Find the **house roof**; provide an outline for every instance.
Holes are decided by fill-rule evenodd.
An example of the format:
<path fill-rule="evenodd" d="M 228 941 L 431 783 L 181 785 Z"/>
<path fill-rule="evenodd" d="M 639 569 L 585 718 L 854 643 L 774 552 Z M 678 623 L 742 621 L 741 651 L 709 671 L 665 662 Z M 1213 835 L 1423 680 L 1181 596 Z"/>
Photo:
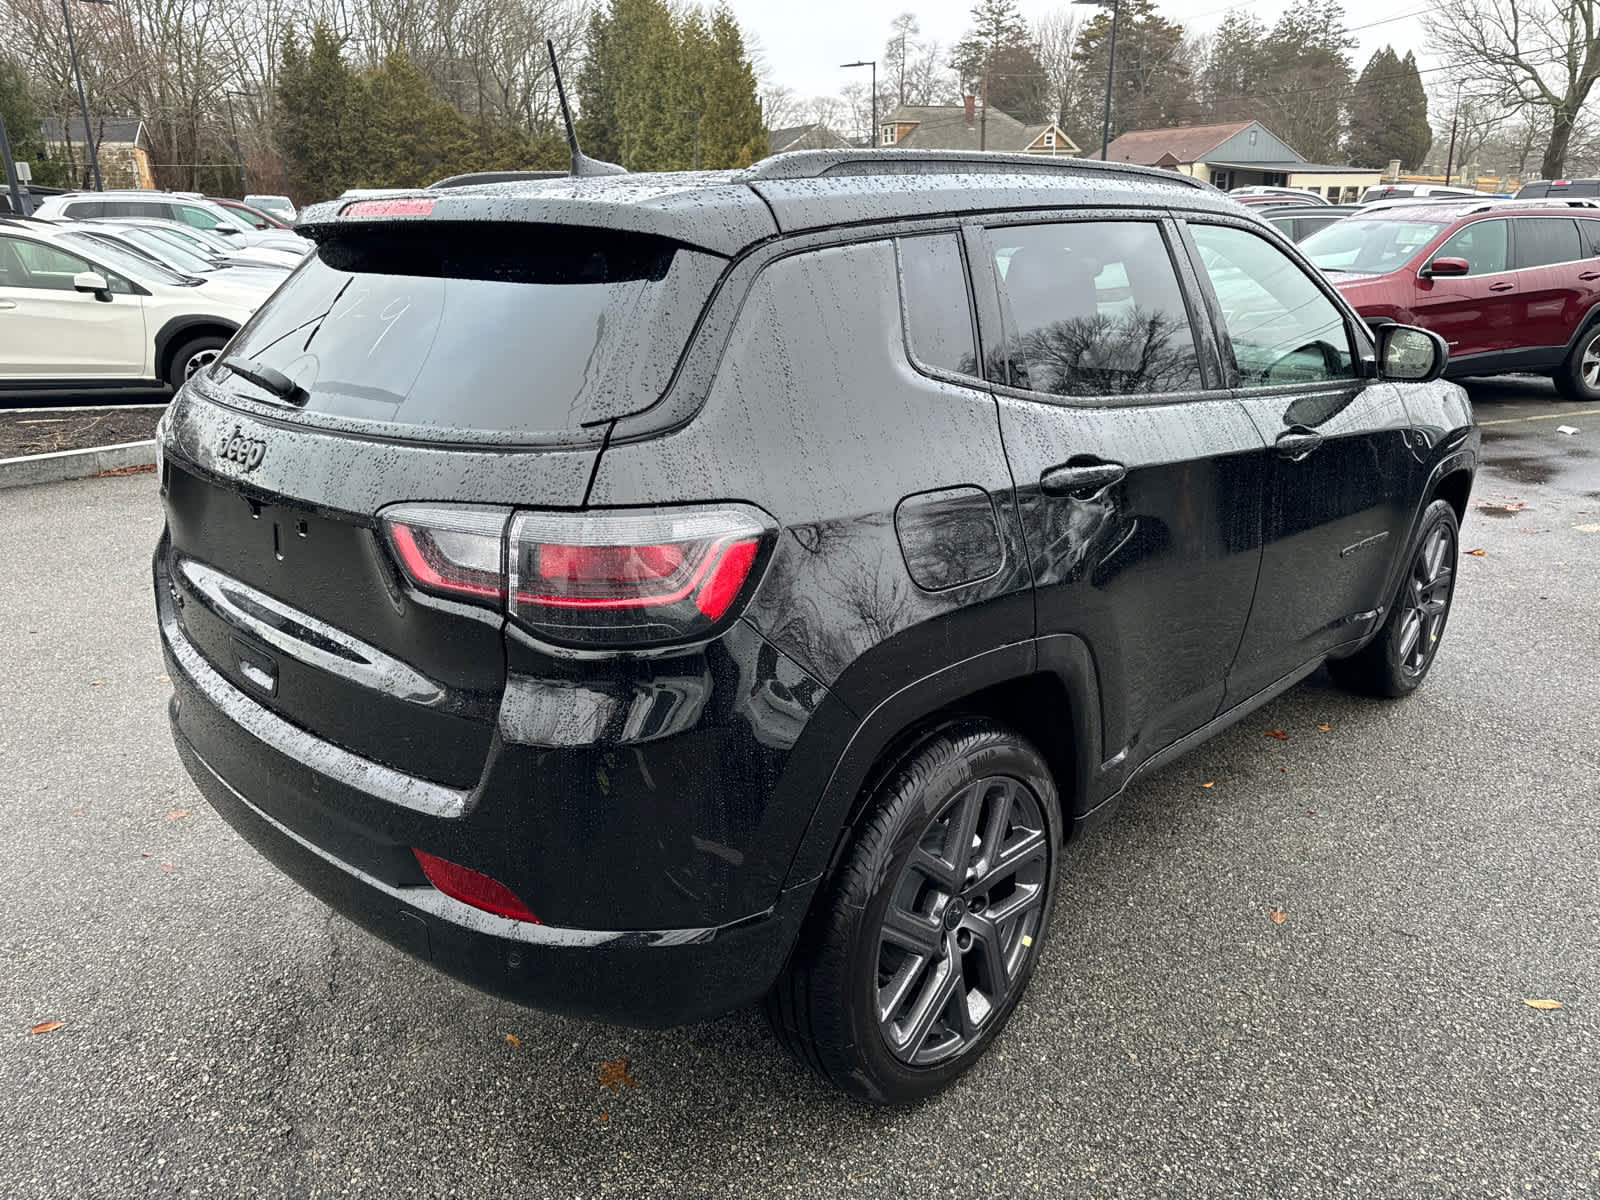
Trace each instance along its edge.
<path fill-rule="evenodd" d="M 90 127 L 98 144 L 132 144 L 137 142 L 142 128 L 142 120 L 136 117 L 107 116 L 91 118 Z M 60 118 L 51 117 L 44 120 L 42 126 L 43 138 L 46 143 L 58 144 L 63 141 L 63 123 Z M 74 116 L 67 124 L 67 135 L 73 143 L 86 143 L 83 120 Z"/>
<path fill-rule="evenodd" d="M 768 151 L 775 154 L 794 148 L 834 148 L 849 145 L 846 139 L 820 122 L 767 131 Z M 813 144 L 800 147 L 799 143 L 808 141 Z"/>
<path fill-rule="evenodd" d="M 883 119 L 882 124 L 913 124 L 913 128 L 895 142 L 896 148 L 974 150 L 1021 152 L 1031 145 L 1051 125 L 1047 124 L 1027 125 L 1001 110 L 988 107 L 986 123 L 983 110 L 980 106 L 969 124 L 964 105 L 939 105 L 923 106 L 901 105 Z"/>
<path fill-rule="evenodd" d="M 1156 166 L 1166 159 L 1173 163 L 1189 163 L 1204 161 L 1206 153 L 1250 127 L 1254 120 L 1218 124 L 1176 127 L 1165 129 L 1133 131 L 1119 135 L 1106 148 L 1106 160 Z"/>
<path fill-rule="evenodd" d="M 1381 171 L 1375 167 L 1370 169 L 1346 165 L 1312 163 L 1296 160 L 1274 161 L 1246 161 L 1238 162 L 1215 160 L 1205 160 L 1216 167 L 1254 171 L 1286 173 L 1313 173 L 1364 174 L 1380 175 Z"/>

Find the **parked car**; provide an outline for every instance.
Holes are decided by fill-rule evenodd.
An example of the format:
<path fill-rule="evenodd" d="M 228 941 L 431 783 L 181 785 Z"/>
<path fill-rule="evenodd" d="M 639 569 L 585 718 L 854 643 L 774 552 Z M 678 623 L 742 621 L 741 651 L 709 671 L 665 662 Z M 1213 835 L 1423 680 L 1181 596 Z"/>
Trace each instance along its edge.
<path fill-rule="evenodd" d="M 271 215 L 288 224 L 292 224 L 297 219 L 297 210 L 289 196 L 275 194 L 247 194 L 242 202 L 251 208 Z"/>
<path fill-rule="evenodd" d="M 241 246 L 224 235 L 185 224 L 152 218 L 124 218 L 119 223 L 144 229 L 168 242 L 183 245 L 194 251 L 232 265 L 263 267 L 287 271 L 298 265 L 305 255 L 298 252 L 271 246 Z"/>
<path fill-rule="evenodd" d="M 172 221 L 215 232 L 241 245 L 278 247 L 303 255 L 309 251 L 310 243 L 291 231 L 258 230 L 242 217 L 198 195 L 137 190 L 111 191 L 102 192 L 73 192 L 47 198 L 37 209 L 35 215 L 44 218 L 66 218 L 75 220 L 149 218 Z"/>
<path fill-rule="evenodd" d="M 550 180 L 317 205 L 300 217 L 319 247 L 215 363 L 184 387 L 158 430 L 167 523 L 155 553 L 155 593 L 177 750 L 202 793 L 246 839 L 338 910 L 441 970 L 517 1001 L 617 1022 L 669 1026 L 764 1002 L 776 1035 L 827 1081 L 877 1102 L 911 1101 L 946 1086 L 992 1043 L 1019 1001 L 1048 938 L 1066 840 L 1105 819 L 1126 787 L 1327 663 L 1350 688 L 1395 697 L 1421 684 L 1440 645 L 1478 442 L 1465 392 L 1437 379 L 1446 355 L 1436 335 L 1393 325 L 1374 334 L 1287 242 L 1205 184 L 1158 169 L 1023 156 L 841 150 L 778 155 L 743 171 Z"/>
<path fill-rule="evenodd" d="M 259 230 L 291 231 L 291 226 L 275 215 L 234 199 L 217 197 L 207 197 L 214 203 L 236 216 L 241 218 L 253 228 Z"/>
<path fill-rule="evenodd" d="M 0 219 L 0 393 L 68 388 L 180 386 L 188 376 L 211 361 L 264 299 L 264 291 L 217 280 L 200 283 L 112 245 L 85 243 L 44 221 Z"/>
<path fill-rule="evenodd" d="M 1324 205 L 1330 203 L 1319 192 L 1303 188 L 1278 187 L 1259 185 L 1231 189 L 1228 194 L 1239 201 L 1246 203 L 1255 203 L 1263 201 L 1282 200 L 1309 205 L 1319 204 Z"/>
<path fill-rule="evenodd" d="M 287 277 L 290 268 L 277 265 L 240 264 L 166 236 L 166 231 L 129 223 L 97 220 L 77 223 L 58 223 L 67 240 L 112 245 L 180 274 L 202 280 L 219 279 L 260 290 L 262 299 Z"/>
<path fill-rule="evenodd" d="M 1516 372 L 1550 375 L 1564 396 L 1588 402 L 1600 396 L 1600 209 L 1548 201 L 1500 201 L 1477 204 L 1408 205 L 1372 215 L 1355 215 L 1307 238 L 1301 247 L 1365 318 L 1418 325 L 1438 332 L 1450 346 L 1451 377 Z"/>
<path fill-rule="evenodd" d="M 1292 241 L 1299 242 L 1310 234 L 1361 210 L 1357 205 L 1333 205 L 1323 204 L 1322 206 L 1296 207 L 1270 207 L 1260 211 L 1259 215 L 1282 232 Z"/>
<path fill-rule="evenodd" d="M 1559 179 L 1533 181 L 1523 185 L 1516 194 L 1517 199 L 1582 197 L 1587 198 L 1600 198 L 1600 179 Z"/>
<path fill-rule="evenodd" d="M 1484 199 L 1489 195 L 1473 188 L 1455 186 L 1411 184 L 1384 184 L 1367 188 L 1361 195 L 1359 203 L 1364 205 L 1376 201 L 1400 199 L 1441 198 L 1454 197 Z"/>

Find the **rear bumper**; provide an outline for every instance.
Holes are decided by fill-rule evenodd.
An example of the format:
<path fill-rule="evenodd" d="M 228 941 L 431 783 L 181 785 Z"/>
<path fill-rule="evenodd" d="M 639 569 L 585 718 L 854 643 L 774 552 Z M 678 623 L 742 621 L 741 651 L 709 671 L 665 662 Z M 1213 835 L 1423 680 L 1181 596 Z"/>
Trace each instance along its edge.
<path fill-rule="evenodd" d="M 305 889 L 371 933 L 456 978 L 495 995 L 536 1008 L 639 1027 L 664 1027 L 704 1020 L 752 1004 L 764 994 L 783 965 L 809 899 L 810 888 L 785 892 L 773 910 L 720 928 L 646 931 L 578 930 L 531 924 L 480 912 L 429 887 L 394 887 L 362 872 L 302 838 L 245 799 L 206 763 L 181 729 L 182 700 L 175 696 L 170 709 L 178 755 L 206 799 L 240 835 Z"/>

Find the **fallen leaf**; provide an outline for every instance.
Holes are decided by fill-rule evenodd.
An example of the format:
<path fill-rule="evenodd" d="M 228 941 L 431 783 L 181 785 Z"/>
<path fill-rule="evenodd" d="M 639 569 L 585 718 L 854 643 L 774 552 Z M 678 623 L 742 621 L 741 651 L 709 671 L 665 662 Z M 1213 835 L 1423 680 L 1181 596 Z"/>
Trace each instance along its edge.
<path fill-rule="evenodd" d="M 91 681 L 90 686 L 95 687 L 103 686 L 104 681 L 99 679 Z"/>
<path fill-rule="evenodd" d="M 1483 557 L 1486 556 L 1486 550 L 1482 548 L 1475 548 L 1467 551 L 1466 553 L 1471 556 Z"/>
<path fill-rule="evenodd" d="M 38 1023 L 32 1026 L 28 1032 L 34 1035 L 50 1033 L 64 1026 L 64 1022 L 55 1020 Z"/>
<path fill-rule="evenodd" d="M 144 851 L 140 853 L 142 857 L 152 857 L 152 852 Z"/>
<path fill-rule="evenodd" d="M 189 815 L 189 810 L 185 809 L 177 809 L 169 811 L 167 815 L 167 820 L 174 820 L 181 819 Z"/>
<path fill-rule="evenodd" d="M 1314 810 L 1307 810 L 1307 816 L 1316 816 L 1316 811 Z"/>
<path fill-rule="evenodd" d="M 1202 784 L 1202 788 L 1209 789 L 1214 788 L 1215 784 L 1215 780 L 1210 782 L 1206 782 Z"/>
<path fill-rule="evenodd" d="M 624 1057 L 614 1062 L 601 1062 L 599 1069 L 599 1084 L 615 1092 L 620 1091 L 623 1086 L 636 1086 L 638 1081 L 627 1072 L 628 1059 Z"/>
<path fill-rule="evenodd" d="M 513 1033 L 508 1032 L 504 1036 L 506 1041 L 514 1048 L 520 1048 L 522 1043 L 519 1037 Z"/>
<path fill-rule="evenodd" d="M 165 674 L 154 677 L 158 681 L 170 681 L 170 676 Z"/>
<path fill-rule="evenodd" d="M 602 1110 L 600 1113 L 598 1118 L 601 1122 L 605 1122 L 609 1121 L 609 1110 Z"/>
<path fill-rule="evenodd" d="M 1286 910 L 1280 907 L 1269 910 L 1268 917 L 1276 924 L 1281 924 L 1285 922 L 1287 918 Z"/>
<path fill-rule="evenodd" d="M 1315 727 L 1320 731 L 1326 732 L 1331 730 L 1331 727 L 1327 724 L 1319 724 Z"/>
<path fill-rule="evenodd" d="M 84 814 L 82 810 L 74 810 L 71 815 L 74 817 L 80 817 Z"/>
<path fill-rule="evenodd" d="M 1600 523 L 1587 523 L 1573 526 L 1576 531 L 1588 533 L 1593 533 L 1600 532 Z"/>
<path fill-rule="evenodd" d="M 1530 1007 L 1545 1011 L 1559 1009 L 1563 1007 L 1560 1001 L 1552 999 L 1525 999 L 1524 1003 Z"/>
<path fill-rule="evenodd" d="M 160 868 L 163 872 L 170 873 L 175 873 L 175 866 L 170 863 L 161 863 Z"/>
<path fill-rule="evenodd" d="M 1280 740 L 1288 740 L 1289 736 L 1286 732 L 1280 729 L 1275 728 L 1264 731 L 1264 735 Z"/>

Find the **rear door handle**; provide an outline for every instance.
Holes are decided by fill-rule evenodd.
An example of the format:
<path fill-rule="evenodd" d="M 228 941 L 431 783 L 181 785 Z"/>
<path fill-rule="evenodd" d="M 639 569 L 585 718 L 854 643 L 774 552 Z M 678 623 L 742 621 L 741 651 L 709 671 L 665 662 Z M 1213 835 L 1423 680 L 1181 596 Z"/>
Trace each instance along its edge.
<path fill-rule="evenodd" d="M 1040 476 L 1040 487 L 1044 494 L 1054 496 L 1065 496 L 1079 493 L 1096 491 L 1121 481 L 1126 477 L 1127 469 L 1123 464 L 1110 462 L 1099 462 L 1083 465 L 1072 465 L 1064 464 L 1046 469 Z"/>
<path fill-rule="evenodd" d="M 1582 273 L 1577 277 L 1583 281 L 1592 281 L 1600 278 L 1600 272 L 1591 271 Z"/>
<path fill-rule="evenodd" d="M 1490 284 L 1488 290 L 1495 292 L 1507 292 L 1513 290 L 1514 284 L 1507 282 Z"/>
<path fill-rule="evenodd" d="M 1324 435 L 1309 429 L 1291 429 L 1278 436 L 1274 444 L 1275 451 L 1281 457 L 1296 461 L 1303 459 L 1320 447 L 1324 440 Z"/>
<path fill-rule="evenodd" d="M 0 300 L 0 310 L 13 310 L 17 308 L 16 302 L 5 300 Z"/>

